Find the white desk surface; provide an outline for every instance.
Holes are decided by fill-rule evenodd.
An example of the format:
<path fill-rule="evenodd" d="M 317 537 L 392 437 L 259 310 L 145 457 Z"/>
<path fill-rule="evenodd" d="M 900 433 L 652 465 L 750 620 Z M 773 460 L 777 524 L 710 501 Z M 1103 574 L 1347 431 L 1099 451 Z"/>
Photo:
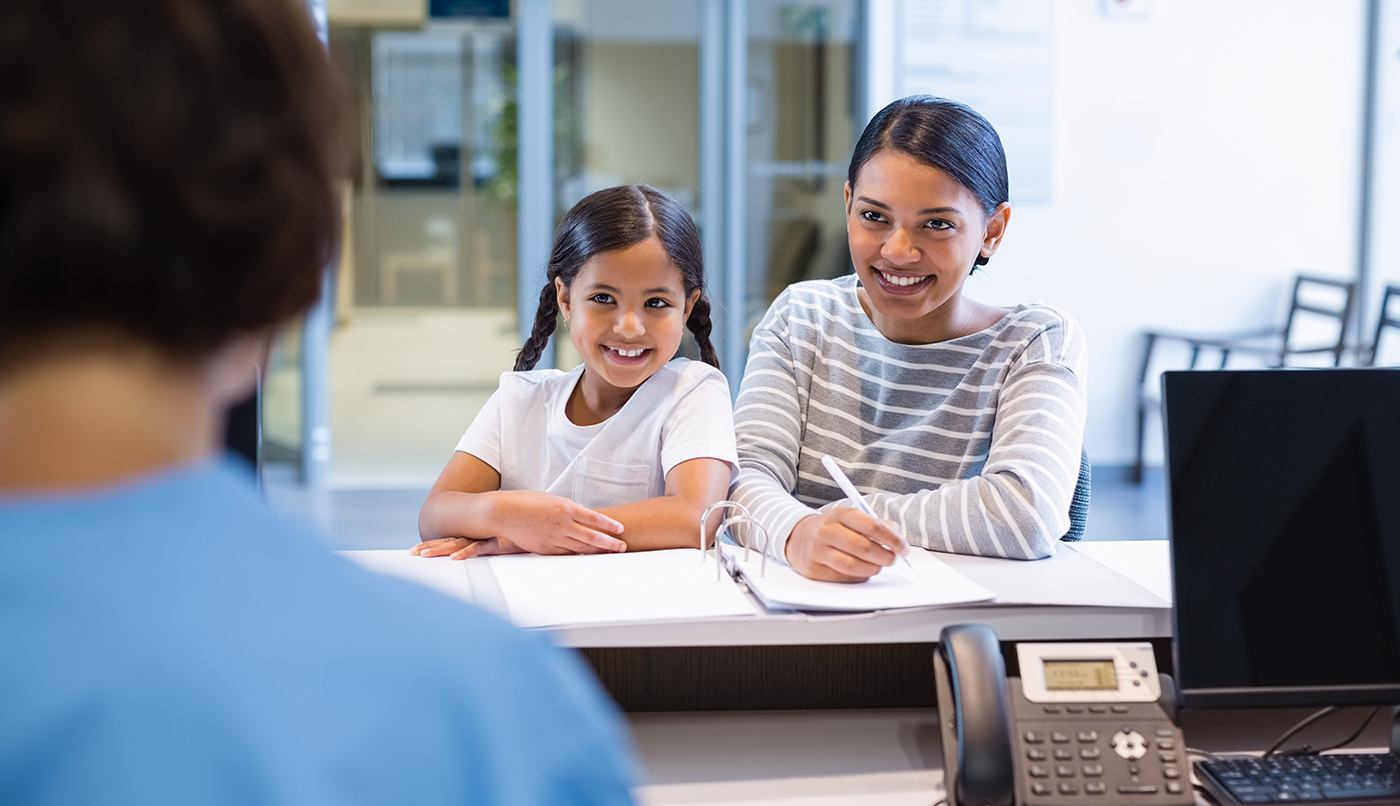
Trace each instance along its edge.
<path fill-rule="evenodd" d="M 1061 639 L 1138 639 L 1170 636 L 1170 612 L 1166 541 L 1103 541 L 1060 546 L 1060 554 L 1050 560 L 1025 563 L 943 555 L 956 568 L 978 582 L 1015 600 L 1017 594 L 1039 601 L 1065 601 L 1079 604 L 983 604 L 914 610 L 847 614 L 769 614 L 751 617 L 568 627 L 550 630 L 559 643 L 577 648 L 628 647 L 909 643 L 935 642 L 946 625 L 972 621 L 990 624 L 1004 640 Z M 344 552 L 347 557 L 378 572 L 404 577 L 494 610 L 505 612 L 488 564 L 478 561 L 419 560 L 399 551 Z"/>

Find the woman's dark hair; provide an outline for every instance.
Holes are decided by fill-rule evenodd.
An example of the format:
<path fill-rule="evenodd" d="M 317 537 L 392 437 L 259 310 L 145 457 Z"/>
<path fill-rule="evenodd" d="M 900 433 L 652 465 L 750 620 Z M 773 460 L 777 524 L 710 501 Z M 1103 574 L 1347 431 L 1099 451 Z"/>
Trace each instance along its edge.
<path fill-rule="evenodd" d="M 77 331 L 116 332 L 181 360 L 203 358 L 235 336 L 279 325 L 310 306 L 320 294 L 322 273 L 338 247 L 341 205 L 336 181 L 344 175 L 341 96 L 325 51 L 300 0 L 127 0 L 116 4 L 73 0 L 8 0 L 0 5 L 0 226 L 0 356 L 21 357 L 37 340 Z"/>
<path fill-rule="evenodd" d="M 894 101 L 877 113 L 866 126 L 855 147 L 848 170 L 848 180 L 853 188 L 860 170 L 877 152 L 892 149 L 945 172 L 976 196 L 988 216 L 1010 197 L 1005 155 L 1001 141 L 996 131 L 986 119 L 966 105 L 946 99 L 927 95 L 913 95 Z M 978 256 L 976 266 L 986 265 L 988 258 Z"/>
<path fill-rule="evenodd" d="M 694 336 L 703 361 L 718 368 L 719 360 L 711 341 L 710 303 L 704 288 L 703 252 L 699 232 L 694 220 L 681 204 L 660 190 L 646 185 L 629 185 L 609 188 L 592 193 L 577 203 L 564 217 L 557 228 L 531 334 L 518 354 L 514 369 L 518 371 L 532 369 L 538 361 L 550 337 L 556 330 L 559 312 L 554 281 L 557 277 L 568 289 L 585 263 L 597 254 L 634 245 L 654 236 L 658 238 L 666 254 L 681 274 L 686 297 L 698 290 L 699 294 L 685 325 Z"/>

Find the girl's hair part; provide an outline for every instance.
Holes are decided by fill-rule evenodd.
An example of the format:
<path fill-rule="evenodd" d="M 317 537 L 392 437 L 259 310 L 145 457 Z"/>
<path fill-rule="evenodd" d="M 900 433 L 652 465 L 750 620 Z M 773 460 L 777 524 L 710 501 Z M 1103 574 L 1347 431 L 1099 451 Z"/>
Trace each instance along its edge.
<path fill-rule="evenodd" d="M 864 129 L 853 151 L 847 178 L 853 189 L 860 170 L 875 154 L 885 149 L 892 149 L 947 173 L 975 196 L 988 216 L 1009 199 L 1009 184 L 1004 149 L 997 132 L 983 116 L 964 104 L 931 95 L 913 95 L 892 102 L 875 115 Z M 989 259 L 978 255 L 975 266 L 986 265 Z"/>
<path fill-rule="evenodd" d="M 678 201 L 654 187 L 640 184 L 612 187 L 594 192 L 578 202 L 564 217 L 557 228 L 531 333 L 517 357 L 514 368 L 518 371 L 533 369 L 556 328 L 559 313 L 554 282 L 558 278 L 568 289 L 586 262 L 601 252 L 630 247 L 653 236 L 657 237 L 669 259 L 681 274 L 686 298 L 696 291 L 700 292 L 685 325 L 695 338 L 703 361 L 719 368 L 719 360 L 711 341 L 710 303 L 705 292 L 703 251 L 698 229 L 692 217 Z"/>

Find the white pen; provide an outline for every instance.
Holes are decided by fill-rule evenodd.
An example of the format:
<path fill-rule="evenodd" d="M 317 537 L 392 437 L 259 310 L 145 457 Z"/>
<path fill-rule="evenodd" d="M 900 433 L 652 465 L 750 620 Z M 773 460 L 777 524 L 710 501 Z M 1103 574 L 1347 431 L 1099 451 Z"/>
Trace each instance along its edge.
<path fill-rule="evenodd" d="M 843 492 L 850 503 L 862 512 L 874 518 L 878 518 L 849 479 L 844 473 L 831 455 L 824 455 L 821 460 L 824 467 Z M 912 567 L 912 563 L 908 560 L 907 549 L 905 554 L 901 556 L 907 566 Z M 876 543 L 888 551 L 889 547 Z"/>

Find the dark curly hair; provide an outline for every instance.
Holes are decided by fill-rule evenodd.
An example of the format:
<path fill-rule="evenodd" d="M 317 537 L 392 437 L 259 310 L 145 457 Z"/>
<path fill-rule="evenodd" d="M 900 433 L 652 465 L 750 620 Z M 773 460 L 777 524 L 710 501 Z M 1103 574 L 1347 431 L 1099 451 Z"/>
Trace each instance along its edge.
<path fill-rule="evenodd" d="M 344 174 L 342 97 L 303 3 L 292 0 L 126 0 L 116 4 L 71 0 L 8 0 L 0 5 L 0 335 L 0 356 L 14 360 L 37 340 L 81 330 L 117 331 L 180 359 L 199 359 L 241 333 L 271 328 L 308 308 L 320 294 L 322 272 L 338 247 L 341 208 L 336 183 Z"/>
<path fill-rule="evenodd" d="M 705 293 L 703 255 L 699 231 L 693 219 L 680 203 L 658 189 L 645 185 L 629 185 L 609 188 L 592 193 L 571 208 L 557 228 L 531 334 L 519 353 L 514 367 L 516 371 L 532 369 L 538 361 L 550 337 L 556 330 L 559 313 L 554 281 L 558 277 L 568 289 L 586 262 L 601 252 L 628 247 L 655 235 L 661 243 L 666 254 L 681 273 L 685 295 L 700 291 L 685 325 L 694 336 L 703 361 L 719 368 L 718 355 L 710 340 L 712 328 L 709 299 Z"/>

